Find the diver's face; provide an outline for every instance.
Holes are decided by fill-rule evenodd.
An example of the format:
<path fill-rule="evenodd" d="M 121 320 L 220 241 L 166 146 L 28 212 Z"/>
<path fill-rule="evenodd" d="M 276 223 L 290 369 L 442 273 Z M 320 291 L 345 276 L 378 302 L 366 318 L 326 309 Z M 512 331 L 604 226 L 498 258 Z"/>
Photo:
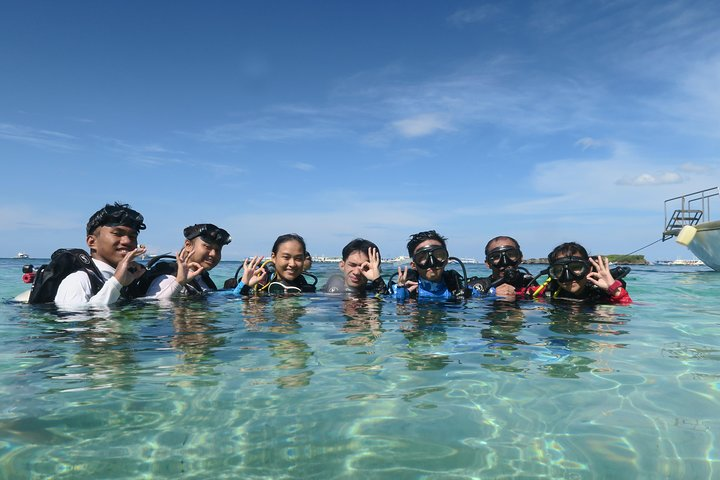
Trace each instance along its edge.
<path fill-rule="evenodd" d="M 207 242 L 200 237 L 197 237 L 191 241 L 187 240 L 185 242 L 185 249 L 193 252 L 189 260 L 192 262 L 196 262 L 202 266 L 207 271 L 217 266 L 221 259 L 222 246 L 215 243 Z"/>
<path fill-rule="evenodd" d="M 272 253 L 271 258 L 274 262 L 277 276 L 282 280 L 293 281 L 302 274 L 305 257 L 305 252 L 300 242 L 293 240 L 289 240 L 279 245 L 276 253 Z"/>
<path fill-rule="evenodd" d="M 346 286 L 355 288 L 364 287 L 367 282 L 365 275 L 363 273 L 363 269 L 368 267 L 369 263 L 369 258 L 367 254 L 361 251 L 355 251 L 349 255 L 345 261 L 341 261 L 339 265 L 342 272 L 343 272 Z"/>
<path fill-rule="evenodd" d="M 489 245 L 488 252 L 485 263 L 492 271 L 493 277 L 497 278 L 502 276 L 506 268 L 511 267 L 515 267 L 521 263 L 522 259 L 522 254 L 517 244 L 509 240 L 503 239 L 497 239 Z"/>
<path fill-rule="evenodd" d="M 556 256 L 551 269 L 556 268 L 557 272 L 556 279 L 561 289 L 573 294 L 577 294 L 583 290 L 587 283 L 587 275 L 589 271 L 588 263 L 583 267 L 581 262 L 574 262 L 566 263 L 572 258 L 577 258 L 566 254 Z M 566 262 L 564 274 L 558 265 Z M 551 271 L 551 276 L 555 275 Z"/>
<path fill-rule="evenodd" d="M 87 236 L 87 244 L 91 251 L 91 256 L 115 268 L 123 260 L 127 253 L 136 249 L 138 244 L 137 243 L 138 232 L 131 227 L 119 225 L 120 226 L 102 226 L 97 228 L 92 234 Z"/>
<path fill-rule="evenodd" d="M 447 251 L 439 240 L 430 239 L 419 244 L 415 249 L 413 253 L 413 259 L 410 266 L 417 271 L 419 276 L 424 279 L 435 282 L 441 281 L 444 270 L 448 260 Z M 423 260 L 432 255 L 435 261 L 429 263 Z"/>

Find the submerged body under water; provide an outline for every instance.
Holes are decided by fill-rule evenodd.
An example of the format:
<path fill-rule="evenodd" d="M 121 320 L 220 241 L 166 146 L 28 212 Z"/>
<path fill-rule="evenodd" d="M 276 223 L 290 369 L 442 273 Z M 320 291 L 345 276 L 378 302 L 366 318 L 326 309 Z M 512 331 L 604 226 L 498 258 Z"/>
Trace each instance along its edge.
<path fill-rule="evenodd" d="M 319 294 L 269 298 L 212 297 L 164 303 L 138 301 L 83 313 L 59 313 L 53 306 L 31 306 L 5 302 L 0 305 L 0 389 L 0 478 L 537 478 L 718 478 L 720 455 L 720 275 L 703 267 L 634 267 L 626 279 L 634 304 L 627 306 L 594 306 L 526 301 L 511 303 L 477 299 L 445 303 L 397 303 L 391 298 L 356 299 Z M 24 289 L 19 282 L 21 261 L 0 260 L 0 297 L 8 299 Z M 219 284 L 234 273 L 237 262 L 223 262 L 212 274 Z M 323 279 L 337 267 L 317 264 L 313 270 Z M 471 275 L 485 272 L 477 266 L 469 266 Z"/>

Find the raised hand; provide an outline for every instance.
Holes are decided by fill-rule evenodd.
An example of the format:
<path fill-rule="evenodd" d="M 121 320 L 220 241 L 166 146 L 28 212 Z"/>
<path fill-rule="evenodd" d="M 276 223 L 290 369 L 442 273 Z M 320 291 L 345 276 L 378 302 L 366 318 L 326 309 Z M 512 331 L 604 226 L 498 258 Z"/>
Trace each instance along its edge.
<path fill-rule="evenodd" d="M 407 276 L 408 268 L 406 265 L 403 270 L 403 268 L 398 266 L 398 276 L 397 287 L 403 287 L 407 288 L 408 292 L 416 291 L 418 287 L 418 282 L 411 281 L 407 280 Z"/>
<path fill-rule="evenodd" d="M 195 250 L 188 250 L 184 247 L 181 251 L 176 254 L 177 268 L 176 281 L 182 285 L 186 285 L 186 284 L 204 271 L 204 267 L 198 263 L 189 261 L 194 251 Z"/>
<path fill-rule="evenodd" d="M 380 277 L 381 275 L 380 267 L 381 261 L 380 255 L 378 249 L 372 247 L 368 249 L 369 258 L 369 262 L 364 262 L 361 266 L 361 272 L 369 281 L 373 281 Z"/>
<path fill-rule="evenodd" d="M 134 259 L 146 253 L 146 249 L 144 245 L 140 245 L 133 250 L 128 252 L 122 260 L 117 265 L 114 276 L 123 286 L 127 286 L 145 273 L 145 267 L 142 265 L 134 261 Z"/>
<path fill-rule="evenodd" d="M 243 263 L 243 274 L 241 280 L 244 284 L 251 287 L 259 283 L 267 283 L 268 273 L 264 268 L 260 268 L 264 258 L 264 256 L 256 256 L 252 258 L 246 258 Z"/>
<path fill-rule="evenodd" d="M 598 256 L 595 260 L 591 256 L 589 260 L 591 264 L 596 270 L 591 272 L 586 276 L 587 280 L 604 290 L 608 291 L 610 286 L 615 282 L 609 267 L 609 262 L 607 257 Z"/>

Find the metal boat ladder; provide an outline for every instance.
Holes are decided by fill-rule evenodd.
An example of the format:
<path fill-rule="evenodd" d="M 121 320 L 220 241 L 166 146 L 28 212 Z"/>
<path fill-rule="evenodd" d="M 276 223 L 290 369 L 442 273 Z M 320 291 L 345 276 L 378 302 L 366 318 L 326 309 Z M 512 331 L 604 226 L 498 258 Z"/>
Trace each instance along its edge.
<path fill-rule="evenodd" d="M 701 221 L 710 221 L 710 199 L 720 195 L 717 187 L 712 188 L 699 191 L 665 200 L 665 227 L 662 240 L 665 241 L 676 236 L 685 225 L 695 226 Z M 672 211 L 672 213 L 668 219 L 668 211 Z M 700 202 L 699 206 L 696 205 Z"/>

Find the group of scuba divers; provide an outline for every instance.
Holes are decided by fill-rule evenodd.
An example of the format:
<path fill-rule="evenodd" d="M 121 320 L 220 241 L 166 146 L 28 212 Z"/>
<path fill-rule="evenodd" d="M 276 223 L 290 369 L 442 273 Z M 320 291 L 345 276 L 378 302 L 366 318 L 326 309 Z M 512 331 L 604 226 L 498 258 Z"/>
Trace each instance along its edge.
<path fill-rule="evenodd" d="M 270 257 L 257 256 L 245 259 L 233 278 L 227 279 L 222 290 L 231 295 L 293 294 L 319 291 L 357 296 L 376 295 L 394 296 L 398 301 L 413 299 L 442 300 L 480 296 L 493 296 L 504 300 L 544 298 L 594 303 L 628 304 L 632 302 L 623 279 L 629 269 L 621 267 L 611 268 L 607 258 L 589 256 L 585 248 L 575 242 L 559 244 L 548 256 L 549 267 L 535 276 L 521 266 L 523 258 L 519 243 L 510 236 L 499 236 L 490 240 L 485 247 L 485 263 L 491 271 L 490 276 L 468 278 L 462 261 L 449 255 L 445 238 L 432 229 L 411 235 L 406 247 L 412 263 L 399 269 L 387 282 L 381 277 L 381 256 L 377 245 L 366 239 L 354 239 L 343 248 L 340 273 L 330 276 L 326 284 L 318 289 L 316 277 L 308 272 L 310 259 L 303 238 L 296 234 L 280 235 L 273 245 Z M 155 257 L 145 266 L 135 261 L 146 253 L 145 247 L 138 244 L 138 233 L 145 228 L 143 216 L 125 204 L 107 205 L 92 215 L 88 221 L 86 242 L 91 255 L 80 249 L 60 249 L 53 254 L 50 263 L 35 270 L 30 265 L 25 281 L 33 284 L 28 303 L 54 302 L 59 305 L 109 305 L 121 298 L 148 298 L 165 299 L 181 296 L 200 295 L 219 290 L 208 273 L 220 263 L 222 248 L 232 241 L 228 231 L 208 223 L 192 225 L 184 229 L 184 245 L 175 256 Z M 458 262 L 463 274 L 446 266 Z M 545 274 L 548 279 L 542 283 L 537 282 Z"/>

